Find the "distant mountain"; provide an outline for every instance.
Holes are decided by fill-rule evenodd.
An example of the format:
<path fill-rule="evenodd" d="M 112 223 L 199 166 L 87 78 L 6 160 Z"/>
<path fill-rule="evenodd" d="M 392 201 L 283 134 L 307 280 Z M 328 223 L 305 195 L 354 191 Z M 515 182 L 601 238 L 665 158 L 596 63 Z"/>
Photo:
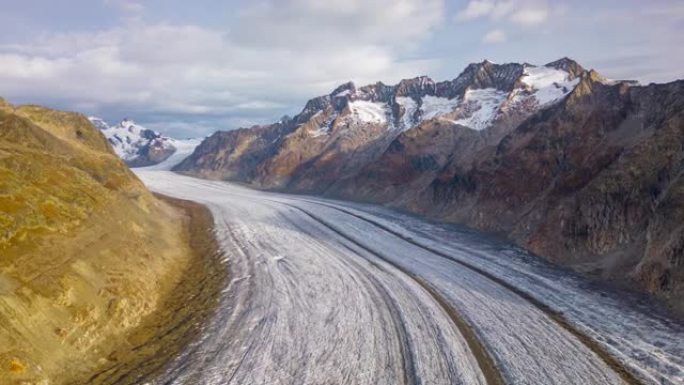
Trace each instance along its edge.
<path fill-rule="evenodd" d="M 129 119 L 125 119 L 116 125 L 111 125 L 102 119 L 95 117 L 89 117 L 90 122 L 103 132 L 119 157 L 123 159 L 130 167 L 143 167 L 155 165 L 165 161 L 177 152 L 179 148 L 184 149 L 183 153 L 187 156 L 198 143 L 197 139 L 181 140 L 172 138 L 165 136 L 158 132 L 144 127 Z M 179 163 L 181 159 L 174 157 Z M 193 147 L 188 150 L 189 144 Z"/>
<path fill-rule="evenodd" d="M 387 204 L 446 221 L 457 222 L 500 234 L 549 259 L 601 277 L 634 280 L 645 290 L 663 295 L 684 308 L 684 124 L 684 81 L 643 87 L 632 81 L 611 81 L 567 58 L 539 66 L 515 63 L 498 65 L 487 61 L 471 64 L 455 79 L 438 83 L 426 77 L 404 80 L 395 85 L 376 84 L 360 87 L 347 82 L 329 94 L 310 100 L 298 116 L 269 125 L 214 133 L 175 169 L 199 176 L 245 182 L 259 188 L 315 194 Z"/>
<path fill-rule="evenodd" d="M 358 88 L 351 82 L 342 85 L 329 94 L 310 100 L 300 114 L 291 119 L 283 119 L 271 125 L 214 134 L 188 159 L 179 166 L 178 170 L 195 172 L 209 177 L 235 179 L 263 187 L 305 192 L 325 192 L 340 180 L 353 176 L 364 165 L 380 156 L 397 137 L 414 128 L 429 123 L 461 128 L 466 133 L 487 132 L 477 136 L 494 141 L 533 114 L 560 101 L 575 88 L 585 70 L 572 60 L 566 58 L 543 66 L 516 63 L 499 65 L 487 61 L 469 65 L 455 80 L 436 82 L 425 76 L 404 80 L 393 86 L 378 83 Z"/>

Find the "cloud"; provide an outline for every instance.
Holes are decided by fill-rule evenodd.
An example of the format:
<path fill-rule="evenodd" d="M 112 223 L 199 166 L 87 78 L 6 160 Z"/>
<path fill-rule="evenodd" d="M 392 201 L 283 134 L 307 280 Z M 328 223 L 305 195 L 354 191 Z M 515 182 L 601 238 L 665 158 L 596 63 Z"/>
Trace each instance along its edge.
<path fill-rule="evenodd" d="M 457 13 L 456 20 L 461 21 L 469 21 L 487 17 L 496 22 L 505 21 L 522 26 L 532 26 L 540 24 L 546 21 L 549 15 L 549 7 L 546 0 L 470 0 L 466 7 Z"/>
<path fill-rule="evenodd" d="M 484 43 L 495 44 L 504 42 L 508 39 L 507 38 L 506 34 L 502 31 L 497 29 L 498 30 L 493 30 L 489 32 L 483 36 L 482 40 Z"/>
<path fill-rule="evenodd" d="M 130 18 L 118 26 L 95 32 L 66 32 L 40 36 L 26 43 L 0 46 L 0 93 L 12 100 L 38 102 L 100 115 L 154 116 L 157 129 L 166 116 L 176 120 L 175 128 L 183 126 L 182 121 L 205 119 L 224 124 L 273 120 L 302 106 L 308 98 L 331 91 L 339 83 L 350 80 L 365 84 L 379 80 L 391 82 L 423 72 L 434 64 L 427 60 L 403 59 L 404 55 L 426 38 L 444 19 L 444 4 L 442 0 L 332 0 L 324 6 L 313 0 L 290 0 L 286 1 L 261 1 L 239 10 L 240 22 L 229 30 L 189 24 L 152 23 Z M 116 4 L 134 8 L 137 2 L 117 1 Z M 237 128 L 222 126 L 213 129 Z"/>
<path fill-rule="evenodd" d="M 490 15 L 493 11 L 497 2 L 490 0 L 473 0 L 468 3 L 465 9 L 461 10 L 457 15 L 457 18 L 461 20 L 470 20 Z"/>
<path fill-rule="evenodd" d="M 231 34 L 244 44 L 252 44 L 262 46 L 283 46 L 301 49 L 308 46 L 320 47 L 325 44 L 352 45 L 363 42 L 367 45 L 387 45 L 398 48 L 418 38 L 426 37 L 432 29 L 443 21 L 445 9 L 443 0 L 333 0 L 322 2 L 318 0 L 262 0 L 240 12 L 240 21 Z"/>
<path fill-rule="evenodd" d="M 537 8 L 524 8 L 512 13 L 510 17 L 511 21 L 517 24 L 525 26 L 532 26 L 543 23 L 547 20 L 549 13 L 547 7 L 541 7 Z"/>
<path fill-rule="evenodd" d="M 104 3 L 109 6 L 117 9 L 126 13 L 139 14 L 143 12 L 145 8 L 141 2 L 134 0 L 104 0 Z"/>

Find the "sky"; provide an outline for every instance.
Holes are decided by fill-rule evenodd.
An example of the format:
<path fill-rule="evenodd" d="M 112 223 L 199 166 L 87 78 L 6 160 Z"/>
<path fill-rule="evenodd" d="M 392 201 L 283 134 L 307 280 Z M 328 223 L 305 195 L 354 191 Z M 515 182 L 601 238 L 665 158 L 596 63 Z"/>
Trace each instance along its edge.
<path fill-rule="evenodd" d="M 179 0 L 0 0 L 0 95 L 15 104 L 39 104 L 101 117 L 113 123 L 126 118 L 175 137 L 200 137 L 214 132 L 276 121 L 285 114 L 296 115 L 310 98 L 329 93 L 338 85 L 352 79 L 358 86 L 379 81 L 392 85 L 403 78 L 427 75 L 438 81 L 456 78 L 467 64 L 487 59 L 498 63 L 519 62 L 542 64 L 567 56 L 611 79 L 636 79 L 643 83 L 666 82 L 684 78 L 684 0 L 600 0 L 584 1 L 518 0 Z"/>

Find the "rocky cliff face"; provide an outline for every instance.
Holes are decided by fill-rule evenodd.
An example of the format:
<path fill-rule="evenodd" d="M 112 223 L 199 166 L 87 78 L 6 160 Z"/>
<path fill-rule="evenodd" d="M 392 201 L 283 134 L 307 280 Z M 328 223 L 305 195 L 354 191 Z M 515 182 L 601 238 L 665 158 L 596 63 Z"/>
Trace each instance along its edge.
<path fill-rule="evenodd" d="M 343 198 L 384 203 L 445 220 L 459 222 L 498 233 L 554 261 L 609 278 L 633 279 L 647 290 L 682 302 L 684 287 L 682 185 L 684 82 L 645 86 L 608 80 L 566 58 L 545 65 L 472 63 L 454 80 L 437 83 L 426 77 L 405 80 L 391 87 L 380 83 L 359 88 L 348 82 L 328 95 L 312 99 L 294 119 L 272 125 L 215 134 L 176 170 L 213 178 L 243 181 L 260 188 L 323 194 Z"/>

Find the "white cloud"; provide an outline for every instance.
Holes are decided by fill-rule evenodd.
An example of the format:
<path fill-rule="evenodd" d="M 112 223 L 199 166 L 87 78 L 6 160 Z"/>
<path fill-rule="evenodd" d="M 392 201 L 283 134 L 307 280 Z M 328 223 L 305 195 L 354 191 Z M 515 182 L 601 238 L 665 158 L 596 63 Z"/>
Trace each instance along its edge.
<path fill-rule="evenodd" d="M 300 49 L 310 47 L 321 48 L 324 44 L 351 45 L 362 43 L 374 45 L 388 45 L 398 48 L 416 39 L 427 36 L 432 29 L 443 21 L 445 9 L 443 0 L 334 0 L 330 1 L 310 0 L 262 0 L 240 12 L 240 21 L 231 34 L 244 44 L 253 44 L 263 46 L 285 46 Z"/>
<path fill-rule="evenodd" d="M 145 8 L 143 4 L 139 1 L 133 0 L 104 0 L 105 4 L 118 9 L 124 12 L 136 14 L 143 12 Z"/>
<path fill-rule="evenodd" d="M 507 38 L 506 34 L 502 31 L 497 29 L 498 30 L 493 30 L 489 32 L 483 36 L 482 41 L 485 43 L 493 44 L 505 42 Z"/>
<path fill-rule="evenodd" d="M 468 3 L 465 9 L 461 10 L 457 15 L 457 18 L 461 20 L 470 20 L 489 15 L 493 12 L 496 2 L 492 0 L 473 0 Z"/>
<path fill-rule="evenodd" d="M 525 26 L 532 26 L 543 23 L 547 20 L 548 16 L 548 9 L 545 7 L 541 7 L 537 8 L 523 8 L 511 14 L 510 19 L 513 22 Z"/>
<path fill-rule="evenodd" d="M 549 7 L 546 0 L 470 0 L 464 9 L 457 13 L 456 19 L 460 21 L 468 21 L 477 19 L 487 17 L 494 21 L 498 21 L 505 20 L 511 23 L 523 26 L 531 26 L 543 23 L 548 19 L 549 11 Z"/>
<path fill-rule="evenodd" d="M 315 0 L 290 0 L 286 1 L 263 1 L 241 10 L 240 23 L 229 31 L 199 26 L 143 22 L 137 19 L 130 19 L 121 26 L 97 32 L 70 32 L 43 36 L 21 45 L 0 46 L 0 94 L 12 99 L 31 100 L 38 94 L 42 100 L 54 100 L 70 108 L 88 107 L 93 115 L 113 110 L 159 116 L 165 114 L 231 117 L 230 122 L 278 118 L 285 106 L 301 106 L 310 97 L 331 91 L 337 84 L 349 80 L 365 83 L 380 80 L 390 82 L 425 72 L 432 64 L 425 60 L 401 60 L 402 54 L 425 38 L 444 18 L 444 0 L 334 0 L 323 5 Z M 138 4 L 118 0 L 115 4 Z"/>

